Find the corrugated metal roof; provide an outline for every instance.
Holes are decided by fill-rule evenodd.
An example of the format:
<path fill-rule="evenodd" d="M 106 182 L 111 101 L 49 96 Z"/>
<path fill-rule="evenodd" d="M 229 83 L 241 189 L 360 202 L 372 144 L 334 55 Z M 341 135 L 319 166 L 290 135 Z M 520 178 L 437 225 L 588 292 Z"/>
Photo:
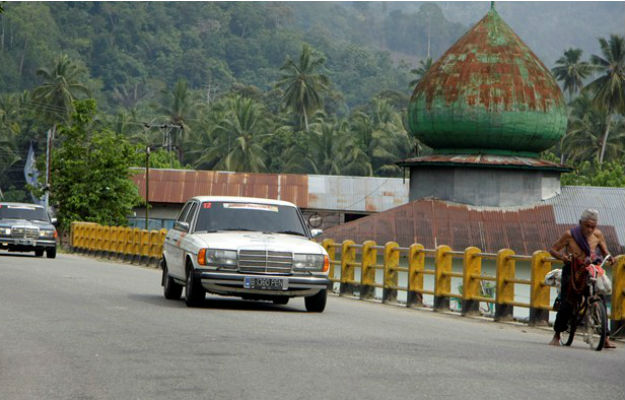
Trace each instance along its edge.
<path fill-rule="evenodd" d="M 477 166 L 482 167 L 505 168 L 534 169 L 562 171 L 569 171 L 570 169 L 563 165 L 536 158 L 512 156 L 506 156 L 487 154 L 435 154 L 433 155 L 423 156 L 400 161 L 397 165 L 404 166 L 427 165 L 450 166 Z"/>
<path fill-rule="evenodd" d="M 556 221 L 553 205 L 541 205 L 530 208 L 513 210 L 489 208 L 478 208 L 444 202 L 439 200 L 418 200 L 385 212 L 372 215 L 341 225 L 327 229 L 323 236 L 339 241 L 350 239 L 359 242 L 374 240 L 381 245 L 389 241 L 395 241 L 404 247 L 414 243 L 421 243 L 427 248 L 433 248 L 438 245 L 445 244 L 456 250 L 462 250 L 469 246 L 479 246 L 483 251 L 495 252 L 503 248 L 513 249 L 517 254 L 531 254 L 536 250 L 549 248 L 571 224 Z M 622 248 L 613 226 L 600 224 L 612 252 L 621 252 Z"/>
<path fill-rule="evenodd" d="M 554 209 L 556 222 L 563 225 L 577 225 L 583 209 L 592 208 L 599 210 L 599 217 L 598 226 L 603 232 L 605 226 L 613 226 L 620 246 L 625 246 L 625 188 L 590 187 L 588 186 L 563 186 L 561 194 L 553 198 L 546 200 L 544 203 L 552 205 Z"/>
<path fill-rule="evenodd" d="M 290 201 L 302 208 L 325 210 L 336 210 L 362 212 L 379 212 L 404 204 L 408 201 L 409 182 L 399 178 L 358 177 L 341 176 L 284 174 L 242 173 L 233 172 L 160 169 L 150 169 L 150 201 L 154 203 L 183 203 L 191 197 L 200 195 L 260 197 Z M 140 195 L 145 198 L 145 174 L 143 169 L 138 168 L 132 179 L 138 187 Z"/>

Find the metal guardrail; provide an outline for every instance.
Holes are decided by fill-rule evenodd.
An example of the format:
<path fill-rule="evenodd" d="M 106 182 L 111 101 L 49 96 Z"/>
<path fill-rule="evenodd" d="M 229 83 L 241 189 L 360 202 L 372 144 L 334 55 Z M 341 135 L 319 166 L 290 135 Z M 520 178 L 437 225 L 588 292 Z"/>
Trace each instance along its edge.
<path fill-rule="evenodd" d="M 163 245 L 167 230 L 151 231 L 135 228 L 103 226 L 95 223 L 85 222 L 73 222 L 71 225 L 70 246 L 75 251 L 93 255 L 123 260 L 148 265 L 158 263 L 162 255 Z"/>
<path fill-rule="evenodd" d="M 372 299 L 376 288 L 382 288 L 382 302 L 396 302 L 398 290 L 407 291 L 407 307 L 423 306 L 423 295 L 434 295 L 433 309 L 439 311 L 450 310 L 449 299 L 453 297 L 461 300 L 461 313 L 465 315 L 478 314 L 480 301 L 495 305 L 494 317 L 496 321 L 513 319 L 513 307 L 529 307 L 529 324 L 546 324 L 551 310 L 550 287 L 544 284 L 544 276 L 560 261 L 551 257 L 548 252 L 540 250 L 530 255 L 517 255 L 513 250 L 503 249 L 495 253 L 486 253 L 475 247 L 469 247 L 463 251 L 454 251 L 449 246 L 441 245 L 434 249 L 426 249 L 416 242 L 409 247 L 401 247 L 395 242 L 389 242 L 382 246 L 368 240 L 359 245 L 349 239 L 337 244 L 331 239 L 326 239 L 321 243 L 331 257 L 330 278 L 333 283 L 339 283 L 339 295 L 353 295 L 358 290 L 360 299 Z M 613 271 L 612 312 L 610 318 L 621 324 L 625 323 L 625 255 L 617 256 Z M 530 297 L 529 303 L 515 302 L 515 285 L 529 285 Z M 521 279 L 516 276 L 516 266 L 517 262 L 530 263 L 530 279 Z M 492 276 L 482 274 L 482 261 L 486 259 L 496 261 L 496 274 Z M 480 292 L 483 282 L 495 282 L 494 298 L 484 297 Z M 452 278 L 462 278 L 462 293 L 454 293 L 451 289 Z M 434 288 L 424 288 L 424 275 L 434 275 Z M 453 258 L 462 259 L 462 272 L 452 272 Z M 398 272 L 408 273 L 407 286 L 398 286 Z M 376 282 L 376 270 L 384 270 L 382 282 Z M 426 258 L 433 262 L 434 269 L 426 269 Z M 407 258 L 407 266 L 400 266 L 400 256 Z M 383 252 L 383 264 L 378 264 L 378 251 Z M 356 269 L 360 269 L 360 282 L 354 278 Z M 340 266 L 340 274 L 337 279 L 335 269 Z"/>

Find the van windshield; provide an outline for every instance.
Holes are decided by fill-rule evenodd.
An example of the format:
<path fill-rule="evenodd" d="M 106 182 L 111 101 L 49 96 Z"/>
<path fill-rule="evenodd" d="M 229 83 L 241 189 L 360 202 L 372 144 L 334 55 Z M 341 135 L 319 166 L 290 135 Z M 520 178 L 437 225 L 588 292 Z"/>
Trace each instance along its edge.
<path fill-rule="evenodd" d="M 204 202 L 201 206 L 196 224 L 195 231 L 207 231 L 211 232 L 225 230 L 261 231 L 261 232 L 284 233 L 307 236 L 307 232 L 298 213 L 297 208 L 290 206 L 256 203 L 220 202 Z"/>
<path fill-rule="evenodd" d="M 26 205 L 12 205 L 0 204 L 0 218 L 5 219 L 19 219 L 30 220 L 49 221 L 49 218 L 43 207 L 28 206 Z"/>

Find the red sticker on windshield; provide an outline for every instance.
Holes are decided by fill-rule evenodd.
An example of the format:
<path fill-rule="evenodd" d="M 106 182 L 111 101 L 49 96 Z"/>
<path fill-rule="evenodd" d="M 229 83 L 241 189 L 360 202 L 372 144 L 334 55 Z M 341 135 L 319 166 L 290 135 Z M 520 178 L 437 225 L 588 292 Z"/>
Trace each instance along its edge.
<path fill-rule="evenodd" d="M 203 208 L 206 209 L 210 209 L 212 205 L 212 203 L 210 202 L 207 202 L 203 203 Z"/>

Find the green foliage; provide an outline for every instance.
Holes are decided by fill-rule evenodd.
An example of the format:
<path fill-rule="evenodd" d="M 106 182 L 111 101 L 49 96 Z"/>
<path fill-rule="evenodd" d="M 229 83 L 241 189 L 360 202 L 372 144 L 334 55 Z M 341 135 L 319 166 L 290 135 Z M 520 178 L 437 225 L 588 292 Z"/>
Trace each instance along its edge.
<path fill-rule="evenodd" d="M 61 125 L 56 133 L 61 142 L 53 152 L 51 167 L 52 179 L 50 201 L 56 207 L 61 230 L 66 231 L 72 221 L 90 221 L 108 225 L 124 225 L 132 209 L 140 200 L 135 185 L 128 179 L 130 162 L 134 155 L 134 149 L 125 138 L 106 129 L 101 130 L 94 128 L 95 104 L 93 100 L 74 102 L 75 110 L 70 125 Z"/>
<path fill-rule="evenodd" d="M 578 165 L 573 172 L 569 173 L 563 174 L 561 180 L 562 185 L 594 186 L 621 187 L 625 187 L 625 171 L 623 167 L 623 160 L 620 161 L 606 162 L 599 164 L 595 161 L 593 162 L 585 161 Z"/>
<path fill-rule="evenodd" d="M 583 81 L 592 73 L 592 66 L 589 62 L 581 60 L 582 50 L 570 48 L 565 51 L 563 56 L 556 61 L 556 66 L 552 68 L 552 72 L 556 79 L 563 83 L 563 89 L 568 92 L 569 100 L 573 99 L 573 95 L 583 88 Z"/>
<path fill-rule="evenodd" d="M 9 202 L 31 202 L 30 194 L 26 190 L 16 189 L 13 185 L 7 190 L 2 192 L 2 201 Z"/>
<path fill-rule="evenodd" d="M 85 72 L 83 68 L 74 63 L 65 53 L 56 59 L 53 68 L 39 68 L 36 73 L 44 80 L 43 84 L 37 87 L 33 92 L 33 101 L 36 110 L 40 112 L 46 122 L 51 124 L 68 122 L 73 112 L 73 101 L 81 94 L 89 96 L 89 90 L 79 81 L 81 77 Z"/>
<path fill-rule="evenodd" d="M 149 168 L 156 168 L 183 169 L 187 168 L 191 170 L 190 166 L 183 166 L 180 162 L 176 153 L 172 151 L 168 151 L 165 149 L 158 149 L 156 150 L 151 150 L 149 157 Z M 137 167 L 145 168 L 146 160 L 146 147 L 139 144 L 134 146 L 134 155 L 131 159 L 130 166 Z"/>
<path fill-rule="evenodd" d="M 305 130 L 308 131 L 309 116 L 322 107 L 323 103 L 322 98 L 323 92 L 329 90 L 330 82 L 326 75 L 322 73 L 324 64 L 326 60 L 324 56 L 318 53 L 309 46 L 305 44 L 302 49 L 299 60 L 296 64 L 289 56 L 281 68 L 282 74 L 276 86 L 284 88 L 284 95 L 283 102 L 284 106 L 291 109 L 295 115 L 299 116 L 303 120 L 304 124 Z"/>

